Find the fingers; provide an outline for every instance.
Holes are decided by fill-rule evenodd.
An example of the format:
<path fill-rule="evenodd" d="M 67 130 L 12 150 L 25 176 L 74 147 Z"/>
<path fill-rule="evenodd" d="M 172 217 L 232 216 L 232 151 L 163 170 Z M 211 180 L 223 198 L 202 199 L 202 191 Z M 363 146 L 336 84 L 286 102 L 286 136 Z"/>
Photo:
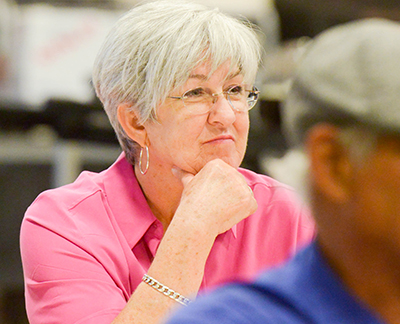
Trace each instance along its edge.
<path fill-rule="evenodd" d="M 257 203 L 254 197 L 253 192 L 246 182 L 245 178 L 233 167 L 221 160 L 216 159 L 209 162 L 195 175 L 175 167 L 171 170 L 175 176 L 182 181 L 184 188 L 180 205 L 178 209 L 178 222 L 181 218 L 186 220 L 190 218 L 189 224 L 206 228 L 205 232 L 212 234 L 219 234 L 224 232 L 257 210 Z"/>

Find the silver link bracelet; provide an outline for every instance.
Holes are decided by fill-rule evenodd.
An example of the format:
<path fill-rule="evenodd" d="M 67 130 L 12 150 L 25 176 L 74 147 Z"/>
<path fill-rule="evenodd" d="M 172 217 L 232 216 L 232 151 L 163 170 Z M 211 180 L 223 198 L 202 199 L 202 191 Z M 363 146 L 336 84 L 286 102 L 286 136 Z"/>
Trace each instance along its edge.
<path fill-rule="evenodd" d="M 186 306 L 192 301 L 171 289 L 164 285 L 159 282 L 155 279 L 146 274 L 145 273 L 142 279 L 142 280 L 147 284 L 158 291 L 171 298 L 177 302 L 185 306 Z"/>

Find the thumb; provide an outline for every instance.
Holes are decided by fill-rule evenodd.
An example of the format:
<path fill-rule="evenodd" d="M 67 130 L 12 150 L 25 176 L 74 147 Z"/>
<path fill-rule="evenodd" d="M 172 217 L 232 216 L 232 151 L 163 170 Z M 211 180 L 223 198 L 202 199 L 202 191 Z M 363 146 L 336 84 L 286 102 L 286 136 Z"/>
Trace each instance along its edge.
<path fill-rule="evenodd" d="M 179 168 L 175 166 L 171 170 L 175 177 L 177 177 L 182 182 L 184 187 L 186 187 L 190 182 L 193 179 L 194 175 Z"/>

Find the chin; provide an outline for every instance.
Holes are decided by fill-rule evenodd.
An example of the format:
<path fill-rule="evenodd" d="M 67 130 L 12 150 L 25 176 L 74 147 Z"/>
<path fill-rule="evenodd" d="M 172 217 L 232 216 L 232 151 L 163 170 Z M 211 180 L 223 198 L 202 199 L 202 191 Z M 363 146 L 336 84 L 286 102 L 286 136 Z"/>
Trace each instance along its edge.
<path fill-rule="evenodd" d="M 231 166 L 237 170 L 242 162 L 243 158 L 240 159 L 236 157 L 237 158 L 231 157 L 220 157 L 221 161 L 222 160 Z"/>
<path fill-rule="evenodd" d="M 221 154 L 221 152 L 217 152 L 219 153 L 208 154 L 206 155 L 202 155 L 201 159 L 197 159 L 197 163 L 193 164 L 192 163 L 192 167 L 193 171 L 199 172 L 207 163 L 211 161 L 216 159 L 220 159 L 231 166 L 236 169 L 238 169 L 241 164 L 243 160 L 244 155 L 232 154 Z"/>

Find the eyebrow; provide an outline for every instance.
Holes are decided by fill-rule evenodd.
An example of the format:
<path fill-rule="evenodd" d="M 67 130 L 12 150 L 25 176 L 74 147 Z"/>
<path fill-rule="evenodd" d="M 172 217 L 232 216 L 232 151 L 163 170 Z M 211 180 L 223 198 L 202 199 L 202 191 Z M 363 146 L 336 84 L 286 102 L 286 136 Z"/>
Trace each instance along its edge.
<path fill-rule="evenodd" d="M 201 81 L 205 81 L 207 80 L 207 76 L 202 74 L 192 74 L 189 76 L 189 80 L 191 78 L 196 79 L 203 80 Z M 241 73 L 240 69 L 239 71 L 238 69 L 237 71 L 228 75 L 225 80 L 229 80 L 232 79 Z"/>
<path fill-rule="evenodd" d="M 193 74 L 189 76 L 189 79 L 199 79 L 205 81 L 207 80 L 207 77 L 205 75 L 199 74 Z"/>

